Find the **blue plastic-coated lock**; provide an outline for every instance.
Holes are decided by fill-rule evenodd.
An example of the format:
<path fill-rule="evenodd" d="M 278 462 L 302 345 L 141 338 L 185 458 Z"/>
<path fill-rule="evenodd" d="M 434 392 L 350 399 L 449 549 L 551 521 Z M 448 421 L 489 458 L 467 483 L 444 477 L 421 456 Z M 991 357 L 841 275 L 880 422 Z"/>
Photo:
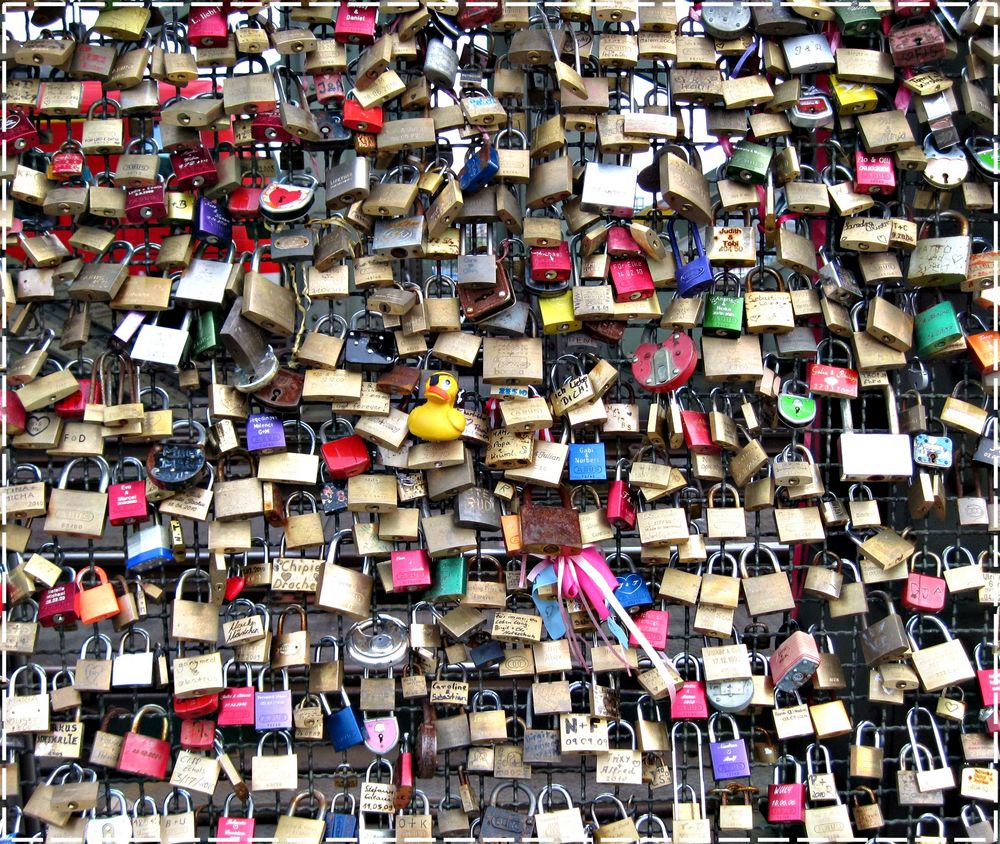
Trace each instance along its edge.
<path fill-rule="evenodd" d="M 333 748 L 338 751 L 343 751 L 363 743 L 365 737 L 361 719 L 352 706 L 345 690 L 341 689 L 341 694 L 344 705 L 342 709 L 336 711 L 327 716 L 327 729 Z"/>
<path fill-rule="evenodd" d="M 459 184 L 463 193 L 474 193 L 487 186 L 499 171 L 499 159 L 497 150 L 491 144 L 488 136 L 485 136 L 486 140 L 480 149 L 469 154 L 459 175 Z"/>
<path fill-rule="evenodd" d="M 607 473 L 605 460 L 606 456 L 605 444 L 599 441 L 599 433 L 595 432 L 595 442 L 589 443 L 580 443 L 572 442 L 572 431 L 569 446 L 568 460 L 569 466 L 569 480 L 574 483 L 593 481 L 607 481 Z"/>
<path fill-rule="evenodd" d="M 668 233 L 676 268 L 677 290 L 678 295 L 682 297 L 691 297 L 703 293 L 711 287 L 713 283 L 712 269 L 701 240 L 698 226 L 693 224 L 689 223 L 693 236 L 696 252 L 695 256 L 688 264 L 683 264 L 674 231 L 676 216 L 668 224 Z"/>
<path fill-rule="evenodd" d="M 339 792 L 333 795 L 331 808 L 326 817 L 325 840 L 352 840 L 357 838 L 358 823 L 355 809 L 356 805 L 354 795 L 346 792 Z M 347 811 L 338 811 L 338 801 L 342 798 Z"/>
<path fill-rule="evenodd" d="M 627 574 L 618 576 L 618 586 L 613 594 L 625 610 L 631 615 L 653 607 L 653 598 L 648 585 L 643 576 L 637 572 L 633 560 L 626 554 L 608 555 L 607 560 L 609 564 L 616 560 L 625 562 L 629 570 Z"/>

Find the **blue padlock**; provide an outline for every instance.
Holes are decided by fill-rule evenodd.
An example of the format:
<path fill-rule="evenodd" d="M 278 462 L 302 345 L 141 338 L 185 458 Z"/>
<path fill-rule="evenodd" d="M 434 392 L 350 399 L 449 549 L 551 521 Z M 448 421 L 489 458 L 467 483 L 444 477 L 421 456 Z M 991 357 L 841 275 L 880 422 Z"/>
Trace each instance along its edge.
<path fill-rule="evenodd" d="M 574 483 L 594 481 L 607 481 L 607 473 L 605 460 L 606 454 L 605 444 L 599 441 L 599 432 L 595 431 L 595 442 L 589 443 L 574 443 L 574 433 L 571 429 L 568 458 L 569 480 Z"/>
<path fill-rule="evenodd" d="M 331 807 L 326 816 L 325 839 L 329 841 L 352 840 L 357 838 L 358 821 L 355 811 L 356 802 L 353 794 L 346 792 L 339 792 L 334 794 Z M 338 801 L 342 797 L 348 811 L 337 811 Z"/>
<path fill-rule="evenodd" d="M 326 726 L 333 748 L 338 751 L 343 751 L 355 746 L 363 744 L 365 736 L 361 718 L 353 708 L 345 690 L 341 689 L 341 696 L 344 704 L 343 708 L 332 713 L 326 717 Z"/>
<path fill-rule="evenodd" d="M 694 258 L 686 264 L 682 263 L 680 252 L 674 232 L 674 227 L 677 217 L 672 217 L 668 224 L 668 233 L 676 268 L 677 294 L 682 297 L 691 297 L 705 292 L 713 285 L 713 276 L 711 266 L 702 243 L 698 226 L 689 222 L 694 241 L 696 253 Z"/>
<path fill-rule="evenodd" d="M 485 141 L 478 151 L 473 152 L 471 145 L 463 167 L 459 175 L 459 184 L 463 193 L 474 193 L 487 186 L 499 171 L 499 159 L 497 150 L 492 146 L 488 136 L 485 136 Z"/>
<path fill-rule="evenodd" d="M 266 413 L 251 413 L 247 419 L 246 430 L 247 449 L 253 454 L 267 454 L 286 450 L 286 441 L 283 424 L 281 418 L 274 414 Z"/>
<path fill-rule="evenodd" d="M 621 553 L 608 555 L 607 560 L 609 565 L 616 560 L 625 562 L 629 571 L 625 574 L 617 577 L 618 585 L 613 594 L 625 610 L 631 615 L 653 607 L 653 598 L 647 582 L 641 574 L 637 572 L 635 565 L 630 556 Z"/>

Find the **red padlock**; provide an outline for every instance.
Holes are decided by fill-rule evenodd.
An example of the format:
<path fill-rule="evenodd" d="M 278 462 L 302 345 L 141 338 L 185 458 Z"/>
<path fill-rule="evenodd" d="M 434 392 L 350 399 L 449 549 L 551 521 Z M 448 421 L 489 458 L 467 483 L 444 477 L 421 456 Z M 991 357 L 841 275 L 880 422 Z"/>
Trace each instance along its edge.
<path fill-rule="evenodd" d="M 38 599 L 38 623 L 44 627 L 55 628 L 67 628 L 75 625 L 79 618 L 79 607 L 78 602 L 79 588 L 75 580 L 75 572 L 67 567 L 63 567 L 62 571 L 69 576 L 69 581 L 65 583 L 57 582 L 50 587 L 42 591 Z"/>
<path fill-rule="evenodd" d="M 384 113 L 381 106 L 373 106 L 369 108 L 365 108 L 355 99 L 349 96 L 344 102 L 342 123 L 345 128 L 354 131 L 375 134 L 380 133 L 384 126 Z"/>
<path fill-rule="evenodd" d="M 243 175 L 241 183 L 228 197 L 228 209 L 233 220 L 244 221 L 257 220 L 260 216 L 260 196 L 263 191 L 263 178 L 260 174 L 251 173 Z M 246 184 L 249 178 L 251 184 Z"/>
<path fill-rule="evenodd" d="M 18 153 L 39 145 L 39 136 L 36 128 L 29 115 L 19 108 L 10 108 L 3 123 L 3 128 L 0 134 L 0 141 L 5 142 L 9 151 Z"/>
<path fill-rule="evenodd" d="M 125 200 L 125 214 L 129 222 L 139 224 L 151 221 L 159 221 L 164 219 L 167 213 L 166 198 L 166 185 L 161 179 L 157 184 L 135 188 L 126 189 Z"/>
<path fill-rule="evenodd" d="M 810 392 L 819 395 L 842 399 L 854 399 L 858 397 L 859 379 L 858 372 L 849 366 L 845 367 L 821 363 L 824 346 L 836 345 L 843 350 L 849 365 L 853 362 L 850 350 L 845 342 L 837 339 L 826 339 L 817 344 L 817 362 L 808 362 L 806 366 L 806 379 Z"/>
<path fill-rule="evenodd" d="M 50 177 L 56 181 L 65 181 L 82 177 L 85 164 L 85 158 L 82 146 L 79 142 L 72 139 L 67 139 L 52 156 L 48 169 Z"/>
<path fill-rule="evenodd" d="M 927 613 L 937 613 L 943 611 L 947 590 L 947 583 L 941 576 L 942 559 L 932 552 L 918 551 L 910 559 L 911 570 L 908 575 L 901 602 L 904 607 L 913 611 Z M 916 570 L 917 562 L 927 557 L 934 559 L 937 567 L 936 576 L 921 573 Z"/>
<path fill-rule="evenodd" d="M 417 549 L 398 551 L 392 551 L 390 557 L 393 592 L 409 592 L 422 590 L 431 586 L 432 580 L 429 555 L 426 549 Z"/>
<path fill-rule="evenodd" d="M 60 418 L 70 420 L 83 420 L 89 400 L 93 379 L 92 372 L 90 377 L 84 378 L 78 378 L 79 387 L 77 391 L 57 402 L 54 407 L 55 412 Z M 93 366 L 93 361 L 88 358 L 80 358 L 69 363 L 65 369 L 72 372 L 79 366 L 88 365 Z M 95 404 L 101 404 L 103 397 L 99 378 L 93 385 Z"/>
<path fill-rule="evenodd" d="M 260 142 L 290 143 L 301 140 L 287 131 L 281 119 L 279 111 L 275 109 L 260 112 L 254 115 L 251 122 L 251 135 L 254 140 Z"/>
<path fill-rule="evenodd" d="M 338 43 L 347 44 L 369 45 L 374 44 L 378 10 L 378 6 L 363 6 L 343 0 L 339 6 L 335 22 L 335 39 Z"/>
<path fill-rule="evenodd" d="M 180 744 L 182 748 L 193 751 L 202 751 L 211 750 L 214 745 L 216 725 L 214 721 L 208 720 L 182 720 L 180 734 Z"/>
<path fill-rule="evenodd" d="M 619 225 L 610 227 L 608 231 L 606 250 L 608 255 L 616 257 L 638 257 L 644 255 L 643 251 L 628 228 Z"/>
<path fill-rule="evenodd" d="M 568 280 L 571 274 L 572 264 L 568 242 L 560 241 L 555 247 L 531 247 L 530 252 L 530 271 L 532 281 L 555 284 Z"/>
<path fill-rule="evenodd" d="M 721 448 L 714 443 L 711 434 L 709 415 L 703 410 L 682 409 L 680 413 L 682 431 L 686 447 L 692 452 L 698 454 L 721 454 Z M 700 406 L 700 400 L 695 396 Z"/>
<path fill-rule="evenodd" d="M 117 765 L 118 770 L 157 780 L 165 779 L 171 753 L 171 745 L 168 739 L 170 724 L 166 711 L 159 705 L 149 704 L 140 708 L 133 719 L 131 730 L 124 735 Z M 138 733 L 143 718 L 149 715 L 158 716 L 162 722 L 160 739 Z"/>
<path fill-rule="evenodd" d="M 617 460 L 615 479 L 609 483 L 608 500 L 606 508 L 607 518 L 612 527 L 628 530 L 634 529 L 636 522 L 636 504 L 635 497 L 628 482 L 622 478 L 624 459 Z"/>
<path fill-rule="evenodd" d="M 402 741 L 400 751 L 394 770 L 393 782 L 395 786 L 394 804 L 399 811 L 406 808 L 411 800 L 414 787 L 414 762 L 409 733 L 404 733 Z"/>
<path fill-rule="evenodd" d="M 334 479 L 343 480 L 367 472 L 371 466 L 371 457 L 366 443 L 361 437 L 355 434 L 353 426 L 344 419 L 338 417 L 332 422 L 323 424 L 324 429 L 330 424 L 335 432 L 340 427 L 348 429 L 348 435 L 325 442 L 321 445 L 321 453 L 326 465 L 329 477 Z"/>
<path fill-rule="evenodd" d="M 658 344 L 653 341 L 656 329 L 651 326 L 644 330 L 640 344 L 632 355 L 632 373 L 638 384 L 652 393 L 663 393 L 677 390 L 689 381 L 697 365 L 698 359 L 697 348 L 689 335 L 682 332 L 675 331 L 665 340 Z"/>
<path fill-rule="evenodd" d="M 0 401 L 0 411 L 6 423 L 8 435 L 16 435 L 24 433 L 27 422 L 27 415 L 22 403 L 14 390 L 4 390 L 2 394 L 2 401 Z"/>
<path fill-rule="evenodd" d="M 179 190 L 184 191 L 210 187 L 218 182 L 219 176 L 216 163 L 207 149 L 203 144 L 191 149 L 184 149 L 170 153 L 170 160 L 176 180 L 176 186 Z"/>
<path fill-rule="evenodd" d="M 316 96 L 317 102 L 323 105 L 331 103 L 344 106 L 347 92 L 344 85 L 344 74 L 336 72 L 313 73 L 313 84 Z"/>
<path fill-rule="evenodd" d="M 665 609 L 649 609 L 634 616 L 633 621 L 655 650 L 662 651 L 666 649 L 667 645 L 669 625 L 669 612 Z M 634 647 L 638 646 L 640 641 L 630 632 L 629 637 L 629 644 Z"/>
<path fill-rule="evenodd" d="M 222 48 L 228 45 L 229 33 L 227 19 L 222 9 L 218 6 L 193 7 L 188 15 L 187 32 L 187 42 L 193 47 Z"/>
<path fill-rule="evenodd" d="M 252 683 L 252 678 L 250 666 L 244 663 L 245 681 L 246 685 L 237 687 L 228 687 L 228 670 L 234 664 L 234 660 L 228 660 L 224 667 L 223 675 L 226 686 L 220 694 L 217 721 L 218 726 L 250 726 L 255 724 L 255 689 Z"/>
<path fill-rule="evenodd" d="M 173 702 L 173 709 L 178 718 L 182 720 L 198 719 L 208 715 L 212 715 L 218 711 L 220 699 L 220 694 L 216 693 L 181 699 L 174 697 Z"/>
<path fill-rule="evenodd" d="M 682 665 L 689 664 L 694 666 L 695 672 L 695 680 L 685 680 L 676 692 L 671 704 L 671 717 L 675 720 L 705 720 L 709 717 L 706 689 L 705 684 L 701 677 L 701 663 L 698 658 L 686 653 L 682 653 L 673 658 L 673 664 L 679 671 Z"/>
<path fill-rule="evenodd" d="M 219 818 L 217 826 L 217 844 L 252 844 L 255 840 L 255 820 L 252 816 L 253 812 L 253 803 L 246 803 L 248 816 L 243 818 L 230 816 L 230 802 L 237 796 L 234 791 L 226 797 L 223 814 Z"/>
<path fill-rule="evenodd" d="M 802 773 L 801 766 L 792 756 L 781 756 L 776 764 L 774 778 L 779 779 L 782 775 L 783 768 L 789 763 L 794 765 L 796 773 L 796 781 L 791 783 L 784 783 L 776 782 L 768 785 L 768 796 L 767 815 L 769 823 L 800 823 L 804 822 L 805 800 L 805 786 L 802 780 Z"/>
<path fill-rule="evenodd" d="M 501 18 L 503 14 L 503 0 L 459 0 L 459 10 L 455 20 L 461 29 L 468 31 L 483 28 Z"/>
<path fill-rule="evenodd" d="M 111 524 L 119 526 L 143 523 L 149 518 L 149 506 L 146 494 L 146 476 L 144 463 L 136 457 L 125 456 L 115 465 L 111 477 L 112 482 L 108 488 L 108 517 Z M 137 469 L 137 481 L 125 481 L 121 480 L 125 466 L 131 466 Z"/>
<path fill-rule="evenodd" d="M 855 154 L 855 191 L 859 193 L 880 194 L 888 194 L 894 192 L 896 185 L 896 178 L 893 160 L 891 155 L 869 154 L 858 150 Z"/>
<path fill-rule="evenodd" d="M 614 259 L 610 263 L 610 276 L 614 294 L 614 301 L 619 303 L 646 299 L 652 297 L 655 292 L 655 286 L 646 257 L 638 257 Z"/>

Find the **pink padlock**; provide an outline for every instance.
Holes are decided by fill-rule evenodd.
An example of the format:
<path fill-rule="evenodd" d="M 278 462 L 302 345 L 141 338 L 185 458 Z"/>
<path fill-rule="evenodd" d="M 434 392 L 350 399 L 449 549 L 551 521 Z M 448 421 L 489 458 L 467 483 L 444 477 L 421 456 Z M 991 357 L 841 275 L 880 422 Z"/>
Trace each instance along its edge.
<path fill-rule="evenodd" d="M 802 781 L 802 767 L 794 757 L 787 755 L 779 758 L 774 769 L 774 783 L 768 785 L 768 803 L 767 814 L 769 823 L 800 823 L 804 821 L 805 801 L 805 787 Z M 787 764 L 795 765 L 796 781 L 791 783 L 782 783 L 777 781 L 783 776 L 782 772 Z"/>
<path fill-rule="evenodd" d="M 149 517 L 149 506 L 146 494 L 145 466 L 137 457 L 127 456 L 120 459 L 113 469 L 111 477 L 112 482 L 108 488 L 108 517 L 111 524 L 117 526 L 138 524 L 146 521 Z M 137 469 L 137 481 L 125 481 L 121 480 L 125 466 L 131 466 Z"/>
<path fill-rule="evenodd" d="M 894 192 L 896 185 L 896 178 L 892 155 L 871 154 L 858 150 L 855 154 L 855 189 L 857 193 L 888 194 Z"/>
<path fill-rule="evenodd" d="M 638 628 L 645 636 L 652 647 L 658 651 L 666 650 L 669 626 L 669 612 L 665 609 L 649 609 L 633 617 L 633 620 Z M 639 642 L 631 632 L 628 640 L 631 646 L 638 646 Z"/>
<path fill-rule="evenodd" d="M 393 591 L 398 592 L 418 591 L 430 587 L 432 582 L 429 553 L 424 549 L 412 549 L 414 550 L 392 551 L 390 557 L 392 575 Z"/>
<path fill-rule="evenodd" d="M 253 816 L 254 806 L 252 798 L 248 794 L 245 801 L 246 811 L 246 817 L 235 817 L 230 815 L 230 803 L 237 796 L 234 791 L 228 795 L 225 801 L 223 814 L 219 818 L 217 826 L 217 844 L 251 844 L 255 839 L 255 820 Z"/>
<path fill-rule="evenodd" d="M 681 686 L 676 692 L 671 704 L 671 717 L 676 720 L 703 720 L 709 717 L 706 687 L 701 675 L 701 663 L 698 658 L 686 653 L 682 653 L 673 658 L 673 664 L 679 671 L 682 665 L 693 665 L 695 672 L 695 680 L 685 680 Z"/>
<path fill-rule="evenodd" d="M 607 243 L 607 254 L 615 257 L 638 257 L 644 255 L 643 251 L 629 229 L 624 226 L 613 226 L 608 230 Z"/>

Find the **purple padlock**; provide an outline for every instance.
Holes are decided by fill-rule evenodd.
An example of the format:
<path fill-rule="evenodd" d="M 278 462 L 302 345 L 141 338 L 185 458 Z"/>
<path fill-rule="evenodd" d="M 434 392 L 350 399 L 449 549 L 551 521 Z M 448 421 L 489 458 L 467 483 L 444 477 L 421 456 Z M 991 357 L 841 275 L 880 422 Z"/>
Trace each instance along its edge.
<path fill-rule="evenodd" d="M 258 678 L 258 689 L 255 694 L 254 705 L 255 729 L 258 731 L 289 730 L 293 728 L 292 700 L 291 692 L 288 687 L 288 675 L 287 670 L 281 669 L 283 688 L 279 690 L 263 691 L 263 684 L 264 676 L 270 669 L 262 668 Z"/>
<path fill-rule="evenodd" d="M 249 415 L 246 425 L 246 431 L 247 447 L 250 452 L 257 454 L 265 454 L 283 451 L 286 449 L 286 442 L 284 428 L 282 421 L 277 415 L 265 413 L 254 413 Z"/>
<path fill-rule="evenodd" d="M 708 722 L 709 746 L 714 779 L 720 781 L 742 778 L 751 776 L 745 740 L 739 738 L 737 724 L 733 716 L 727 713 L 714 713 Z M 715 730 L 716 721 L 720 718 L 727 718 L 734 734 L 734 740 L 716 741 Z"/>
<path fill-rule="evenodd" d="M 217 202 L 203 197 L 199 197 L 196 204 L 193 234 L 196 240 L 212 244 L 228 244 L 232 239 L 232 222 L 227 210 L 221 207 Z"/>

